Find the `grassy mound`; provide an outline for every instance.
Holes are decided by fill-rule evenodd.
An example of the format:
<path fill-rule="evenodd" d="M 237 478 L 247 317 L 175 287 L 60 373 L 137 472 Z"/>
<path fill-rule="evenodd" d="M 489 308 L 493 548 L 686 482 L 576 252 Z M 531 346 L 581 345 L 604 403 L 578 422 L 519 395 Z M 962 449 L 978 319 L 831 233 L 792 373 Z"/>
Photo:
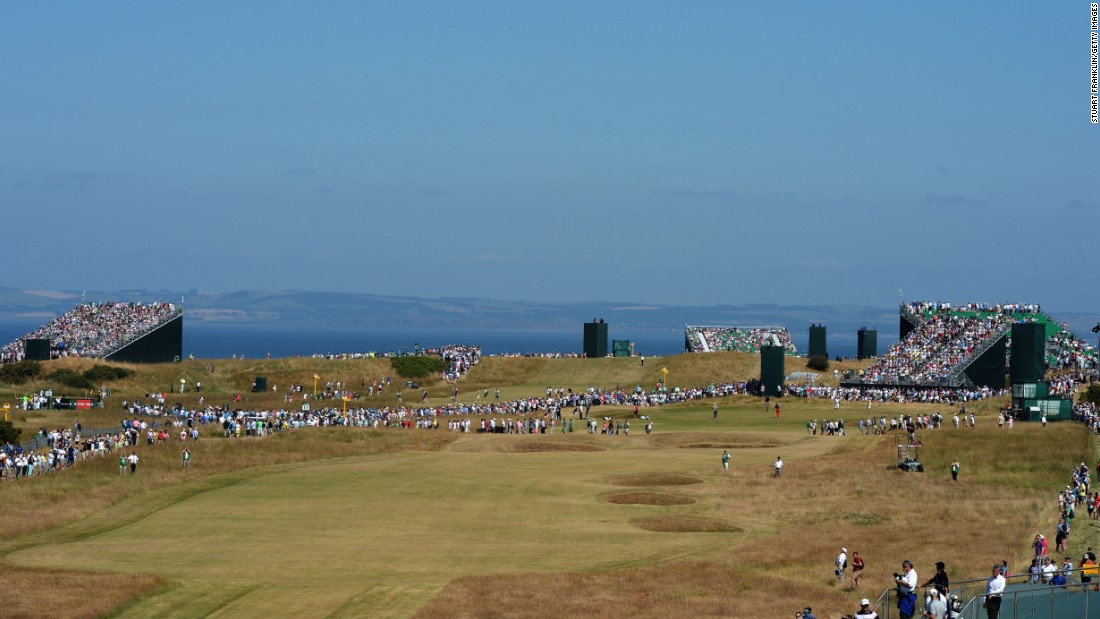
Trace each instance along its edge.
<path fill-rule="evenodd" d="M 739 532 L 743 530 L 720 519 L 694 516 L 657 516 L 645 518 L 637 518 L 630 520 L 630 524 L 646 531 L 668 533 L 687 533 L 705 532 L 734 533 Z"/>
<path fill-rule="evenodd" d="M 694 504 L 696 500 L 688 496 L 670 494 L 649 492 L 631 492 L 629 493 L 621 493 L 610 495 L 603 497 L 606 501 L 616 504 L 639 505 L 677 505 Z"/>
<path fill-rule="evenodd" d="M 614 477 L 608 480 L 609 483 L 621 486 L 668 486 L 701 484 L 704 480 L 694 477 L 681 475 L 667 474 L 645 474 L 641 475 L 627 475 Z"/>

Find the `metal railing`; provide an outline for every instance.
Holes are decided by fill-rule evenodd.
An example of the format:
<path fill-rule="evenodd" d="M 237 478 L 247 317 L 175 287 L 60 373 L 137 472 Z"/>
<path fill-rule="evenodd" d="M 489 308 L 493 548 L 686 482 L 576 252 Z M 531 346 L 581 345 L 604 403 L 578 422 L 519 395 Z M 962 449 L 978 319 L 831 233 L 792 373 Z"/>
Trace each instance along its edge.
<path fill-rule="evenodd" d="M 948 380 L 973 384 L 964 374 L 965 370 L 981 356 L 986 351 L 1002 339 L 1007 337 L 1008 331 L 1007 326 L 1005 329 L 994 334 L 986 338 L 965 358 L 958 363 L 947 375 Z"/>
<path fill-rule="evenodd" d="M 1100 594 L 1097 590 L 1100 577 L 1094 576 L 1091 583 L 1083 583 L 1076 578 L 1084 571 L 1081 567 L 1064 571 L 1059 568 L 1058 573 L 1069 574 L 1066 586 L 1032 583 L 1030 574 L 1018 574 L 1006 578 L 1006 589 L 1003 593 L 999 619 L 1100 619 Z M 951 583 L 949 592 L 965 604 L 958 617 L 962 619 L 984 619 L 987 615 L 983 605 L 988 578 L 955 581 Z M 898 619 L 900 614 L 897 608 L 897 588 L 888 588 L 871 605 L 881 619 Z M 917 617 L 923 608 L 930 587 L 920 587 L 917 591 Z"/>

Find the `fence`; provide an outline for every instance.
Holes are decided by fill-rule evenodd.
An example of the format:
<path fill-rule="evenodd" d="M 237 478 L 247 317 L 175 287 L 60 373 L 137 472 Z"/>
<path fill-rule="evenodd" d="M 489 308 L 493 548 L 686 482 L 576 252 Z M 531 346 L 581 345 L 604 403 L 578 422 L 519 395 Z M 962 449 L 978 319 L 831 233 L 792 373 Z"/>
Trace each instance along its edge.
<path fill-rule="evenodd" d="M 1047 584 L 1032 583 L 1028 574 L 1016 575 L 1006 578 L 1006 588 L 1002 595 L 999 619 L 1100 619 L 1100 593 L 1096 589 L 1099 578 L 1088 584 L 1081 583 L 1077 578 L 1083 570 L 1079 568 L 1061 573 L 1068 574 L 1067 585 L 1058 587 Z M 964 604 L 962 611 L 957 615 L 959 619 L 984 619 L 988 616 L 984 604 L 987 579 L 971 579 L 951 583 L 950 594 L 957 596 Z M 872 606 L 881 619 L 899 619 L 900 615 L 897 608 L 897 589 L 887 589 L 875 601 Z M 923 608 L 928 588 L 921 588 L 917 593 L 917 617 Z"/>
<path fill-rule="evenodd" d="M 49 446 L 48 437 L 37 433 L 32 439 L 20 443 L 19 445 L 23 452 L 29 452 L 44 448 Z M 121 426 L 106 428 L 82 428 L 79 434 L 83 437 L 93 437 L 105 434 L 118 434 L 124 430 Z"/>

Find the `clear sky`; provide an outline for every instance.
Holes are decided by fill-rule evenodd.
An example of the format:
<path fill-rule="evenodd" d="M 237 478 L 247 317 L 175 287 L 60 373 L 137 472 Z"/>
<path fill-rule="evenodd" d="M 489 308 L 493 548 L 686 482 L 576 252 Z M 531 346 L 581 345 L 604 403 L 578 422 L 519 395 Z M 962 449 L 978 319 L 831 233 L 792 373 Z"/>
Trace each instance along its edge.
<path fill-rule="evenodd" d="M 907 299 L 1041 302 L 1049 309 L 1088 310 L 1100 302 L 1095 240 L 1100 231 L 1100 126 L 1089 123 L 1089 2 L 630 2 L 8 2 L 0 10 L 0 191 L 6 246 L 0 286 L 63 289 L 323 290 L 421 296 L 464 296 L 536 301 L 607 300 L 675 304 L 798 303 L 892 305 L 901 289 Z"/>

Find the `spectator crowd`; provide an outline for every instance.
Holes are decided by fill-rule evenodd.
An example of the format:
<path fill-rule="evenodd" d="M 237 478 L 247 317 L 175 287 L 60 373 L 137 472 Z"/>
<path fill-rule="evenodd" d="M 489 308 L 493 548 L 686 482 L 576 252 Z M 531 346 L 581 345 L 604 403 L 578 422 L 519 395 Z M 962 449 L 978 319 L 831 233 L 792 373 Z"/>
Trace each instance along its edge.
<path fill-rule="evenodd" d="M 179 314 L 179 310 L 171 303 L 152 303 L 148 304 L 117 302 L 79 304 L 71 310 L 15 341 L 0 348 L 0 362 L 6 363 L 22 361 L 26 353 L 26 339 L 45 339 L 51 341 L 51 358 L 67 356 L 101 358 L 113 352 L 125 344 L 143 335 Z"/>
<path fill-rule="evenodd" d="M 784 347 L 786 355 L 797 355 L 797 350 L 787 329 L 780 327 L 743 327 L 687 326 L 685 332 L 689 352 L 735 351 L 739 352 L 758 353 L 762 346 L 777 343 Z"/>

